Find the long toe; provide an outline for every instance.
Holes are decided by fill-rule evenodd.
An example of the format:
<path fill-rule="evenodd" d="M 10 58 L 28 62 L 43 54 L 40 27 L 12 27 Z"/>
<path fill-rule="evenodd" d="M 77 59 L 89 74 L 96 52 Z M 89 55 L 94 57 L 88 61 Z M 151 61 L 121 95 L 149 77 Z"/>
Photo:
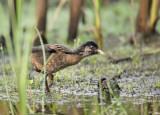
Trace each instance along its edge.
<path fill-rule="evenodd" d="M 45 91 L 48 92 L 50 92 L 50 90 L 48 86 L 47 86 Z"/>
<path fill-rule="evenodd" d="M 48 83 L 49 89 L 54 83 L 53 78 L 55 77 L 51 74 L 49 74 L 48 77 Z"/>
<path fill-rule="evenodd" d="M 50 81 L 48 87 L 49 85 L 49 88 L 53 86 L 54 82 L 52 81 Z"/>
<path fill-rule="evenodd" d="M 46 91 L 49 92 L 50 92 L 50 88 L 49 90 L 47 79 L 46 78 L 45 83 Z"/>

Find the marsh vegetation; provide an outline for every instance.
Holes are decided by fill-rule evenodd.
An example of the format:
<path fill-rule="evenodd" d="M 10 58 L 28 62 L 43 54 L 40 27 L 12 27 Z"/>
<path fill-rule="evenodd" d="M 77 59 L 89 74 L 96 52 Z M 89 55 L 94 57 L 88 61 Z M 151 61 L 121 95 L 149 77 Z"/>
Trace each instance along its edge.
<path fill-rule="evenodd" d="M 14 35 L 13 43 L 10 37 L 9 14 L 8 6 L 12 4 L 10 0 L 6 3 L 2 3 L 3 0 L 1 0 L 0 9 L 0 35 L 4 35 L 6 42 L 6 47 L 1 46 L 0 51 L 0 115 L 11 114 L 23 114 L 21 115 L 38 113 L 47 114 L 56 114 L 61 115 L 65 114 L 72 115 L 88 115 L 92 114 L 109 115 L 114 114 L 119 115 L 160 114 L 160 66 L 159 35 L 152 36 L 152 40 L 136 43 L 136 47 L 129 42 L 135 27 L 131 20 L 135 23 L 138 10 L 139 2 L 135 0 L 131 8 L 131 2 L 119 0 L 115 2 L 110 2 L 105 5 L 102 5 L 100 9 L 101 25 L 101 30 L 103 37 L 103 51 L 107 54 L 104 56 L 98 55 L 84 59 L 79 64 L 64 69 L 54 74 L 54 85 L 50 88 L 51 92 L 49 93 L 45 93 L 44 82 L 44 75 L 33 71 L 31 62 L 29 60 L 32 46 L 36 31 L 35 8 L 36 2 L 32 0 L 28 1 L 19 0 L 19 4 L 17 4 L 18 14 L 18 23 L 16 27 L 14 25 Z M 94 25 L 95 18 L 94 11 L 95 6 L 87 5 L 85 12 L 86 24 L 79 23 L 79 33 L 76 40 L 71 44 L 66 42 L 69 17 L 69 4 L 68 2 L 63 6 L 58 14 L 56 19 L 53 19 L 55 12 L 57 9 L 57 2 L 49 1 L 47 20 L 47 31 L 46 35 L 48 43 L 52 44 L 56 43 L 63 44 L 72 48 L 76 48 L 81 44 L 89 40 L 95 40 L 94 29 L 99 25 Z M 121 89 L 119 96 L 112 97 L 109 100 L 104 92 L 98 87 L 98 83 L 102 78 L 106 78 L 108 81 L 113 78 L 115 79 Z M 117 63 L 113 63 L 113 60 L 122 59 L 126 57 L 130 57 L 129 60 L 120 61 Z M 160 26 L 157 22 L 156 30 L 160 31 Z"/>

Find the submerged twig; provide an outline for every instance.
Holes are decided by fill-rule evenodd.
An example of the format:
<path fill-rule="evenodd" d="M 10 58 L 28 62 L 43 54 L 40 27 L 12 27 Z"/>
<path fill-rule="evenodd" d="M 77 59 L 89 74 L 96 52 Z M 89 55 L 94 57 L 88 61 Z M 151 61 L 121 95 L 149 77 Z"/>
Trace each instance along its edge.
<path fill-rule="evenodd" d="M 137 55 L 133 55 L 135 56 L 129 56 L 117 59 L 113 59 L 115 58 L 109 56 L 109 59 L 111 63 L 115 63 L 116 64 L 120 62 L 127 61 L 133 61 L 134 57 L 138 56 Z M 144 57 L 154 55 L 160 53 L 160 49 L 157 49 L 157 50 L 146 52 L 148 53 L 143 53 L 139 55 L 140 57 Z"/>

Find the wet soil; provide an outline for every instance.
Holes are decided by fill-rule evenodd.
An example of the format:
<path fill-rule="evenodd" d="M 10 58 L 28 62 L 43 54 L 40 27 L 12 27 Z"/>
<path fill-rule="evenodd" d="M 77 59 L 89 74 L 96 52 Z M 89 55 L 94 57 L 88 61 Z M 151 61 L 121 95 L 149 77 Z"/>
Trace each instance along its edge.
<path fill-rule="evenodd" d="M 57 114 L 61 115 L 66 114 L 71 115 L 75 115 L 75 113 L 79 115 L 88 114 L 127 114 L 131 115 L 146 114 L 160 114 L 160 72 L 159 74 L 160 68 L 158 62 L 160 62 L 160 54 L 156 54 L 145 57 L 141 57 L 137 56 L 131 61 L 124 61 L 117 64 L 110 63 L 108 59 L 108 55 L 102 56 L 89 57 L 77 65 L 72 67 L 67 68 L 55 74 L 54 81 L 54 85 L 50 88 L 51 92 L 45 94 L 45 114 Z M 28 109 L 28 113 L 32 113 L 33 111 L 36 113 L 42 113 L 42 87 L 43 75 L 35 72 L 30 68 L 29 72 L 31 76 L 28 76 L 27 82 L 31 82 L 31 86 L 27 83 L 26 89 L 27 95 L 27 102 L 32 110 Z M 5 69 L 6 71 L 6 76 L 8 83 L 9 99 L 7 96 L 5 88 L 3 72 L 0 71 L 0 114 L 7 112 L 11 113 L 9 107 L 9 101 L 10 99 L 13 105 L 17 105 L 19 101 L 17 87 L 13 73 L 10 65 L 6 65 Z M 97 85 L 102 78 L 106 78 L 108 81 L 114 77 L 118 84 L 121 89 L 120 93 L 118 97 L 113 97 L 110 99 L 106 98 L 106 96 L 103 91 L 99 93 L 100 91 Z M 116 47 L 120 47 L 124 45 L 123 43 L 115 45 L 115 47 L 109 47 L 112 49 L 106 48 L 108 49 L 104 51 L 108 51 L 112 52 L 112 56 L 116 58 L 132 55 L 134 52 L 130 52 L 130 46 L 126 45 L 125 48 L 116 49 Z M 9 58 L 6 54 L 6 63 L 9 63 Z M 18 106 L 14 106 L 16 111 Z M 0 58 L 0 62 L 2 63 L 2 58 Z M 112 41 L 116 41 L 116 39 Z"/>

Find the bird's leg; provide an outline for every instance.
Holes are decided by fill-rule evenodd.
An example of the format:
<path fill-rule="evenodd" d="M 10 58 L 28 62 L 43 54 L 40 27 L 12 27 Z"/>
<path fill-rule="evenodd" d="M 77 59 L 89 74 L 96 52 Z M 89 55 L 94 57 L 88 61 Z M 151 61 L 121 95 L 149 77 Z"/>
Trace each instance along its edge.
<path fill-rule="evenodd" d="M 53 80 L 53 75 L 51 74 L 46 74 L 45 84 L 46 90 L 47 92 L 51 92 L 50 91 L 49 87 L 51 87 L 53 83 L 52 84 Z M 41 71 L 42 70 L 38 69 L 35 65 L 33 69 L 35 70 L 35 71 L 40 73 Z M 48 83 L 47 79 L 48 75 L 50 80 L 51 78 L 52 81 L 50 85 L 48 87 Z"/>
<path fill-rule="evenodd" d="M 48 75 L 49 85 L 49 89 L 53 84 L 54 82 L 53 81 L 54 75 L 50 74 Z"/>
<path fill-rule="evenodd" d="M 49 92 L 50 92 L 50 90 L 48 84 L 47 78 L 48 74 L 46 76 L 45 83 L 46 91 Z"/>

